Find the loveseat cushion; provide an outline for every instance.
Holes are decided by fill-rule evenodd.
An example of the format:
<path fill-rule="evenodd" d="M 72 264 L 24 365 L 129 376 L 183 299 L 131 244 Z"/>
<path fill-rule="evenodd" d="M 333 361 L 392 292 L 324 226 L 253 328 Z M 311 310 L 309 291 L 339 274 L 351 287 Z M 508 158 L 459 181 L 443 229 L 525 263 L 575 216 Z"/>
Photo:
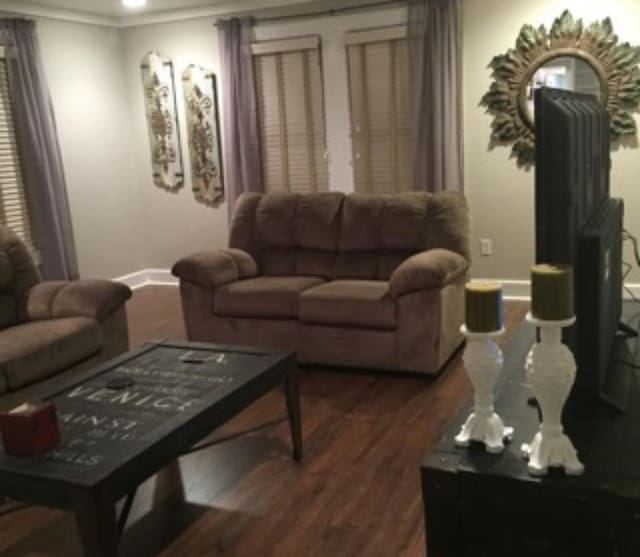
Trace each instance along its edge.
<path fill-rule="evenodd" d="M 9 388 L 5 377 L 4 374 L 0 374 L 0 395 L 8 391 Z"/>
<path fill-rule="evenodd" d="M 373 250 L 367 251 L 358 251 L 338 253 L 335 260 L 334 271 L 334 276 L 330 278 L 341 279 L 378 280 L 386 281 L 401 263 L 414 254 L 413 252 L 404 251 L 382 250 L 375 251 Z"/>
<path fill-rule="evenodd" d="M 310 193 L 306 194 L 277 192 L 264 195 L 243 193 L 236 206 L 230 232 L 230 246 L 242 249 L 252 254 L 257 260 L 261 276 L 316 276 L 326 278 L 332 277 L 334 260 L 340 233 L 340 215 L 344 194 L 339 192 Z"/>
<path fill-rule="evenodd" d="M 98 323 L 92 319 L 84 317 L 74 317 L 25 323 L 3 330 L 0 336 L 0 372 L 4 377 L 10 389 L 17 389 L 53 374 L 86 358 L 99 351 L 102 346 L 102 337 Z"/>
<path fill-rule="evenodd" d="M 361 280 L 334 280 L 304 291 L 301 295 L 299 317 L 300 321 L 312 324 L 361 327 L 379 329 L 395 329 L 397 325 L 396 303 L 389 294 L 387 281 Z"/>
<path fill-rule="evenodd" d="M 0 330 L 15 324 L 17 320 L 18 308 L 17 299 L 13 296 L 5 291 L 0 291 Z"/>
<path fill-rule="evenodd" d="M 14 277 L 14 273 L 13 268 L 10 257 L 6 251 L 0 251 L 0 289 L 4 289 L 10 285 Z"/>
<path fill-rule="evenodd" d="M 300 294 L 305 290 L 323 283 L 322 279 L 317 277 L 299 276 L 282 277 L 278 276 L 264 276 L 233 282 L 225 285 L 216 290 L 214 294 L 214 312 L 218 315 L 241 317 L 297 318 Z"/>
<path fill-rule="evenodd" d="M 343 204 L 339 248 L 340 252 L 390 250 L 409 251 L 413 252 L 422 250 L 427 240 L 427 212 L 432 196 L 423 192 L 409 192 L 392 195 L 381 195 L 354 193 L 346 197 Z"/>
<path fill-rule="evenodd" d="M 331 251 L 335 251 L 337 247 L 340 223 L 340 210 L 344 195 L 338 192 L 313 193 L 303 194 L 278 192 L 263 196 L 256 208 L 256 218 L 257 237 L 265 248 L 279 247 L 284 248 L 304 248 Z"/>

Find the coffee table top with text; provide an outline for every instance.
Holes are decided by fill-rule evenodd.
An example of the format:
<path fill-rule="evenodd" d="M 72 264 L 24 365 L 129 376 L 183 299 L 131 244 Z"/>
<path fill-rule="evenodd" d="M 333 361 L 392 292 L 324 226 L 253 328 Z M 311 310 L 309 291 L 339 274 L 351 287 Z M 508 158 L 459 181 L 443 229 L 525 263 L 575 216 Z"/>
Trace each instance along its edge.
<path fill-rule="evenodd" d="M 54 400 L 62 439 L 57 447 L 39 458 L 17 458 L 0 451 L 0 493 L 38 503 L 67 507 L 72 505 L 70 488 L 104 489 L 112 499 L 125 494 L 164 464 L 177 456 L 277 384 L 289 373 L 295 373 L 295 358 L 293 354 L 184 342 L 163 342 L 148 345 L 120 357 L 83 375 L 61 390 L 42 397 Z"/>

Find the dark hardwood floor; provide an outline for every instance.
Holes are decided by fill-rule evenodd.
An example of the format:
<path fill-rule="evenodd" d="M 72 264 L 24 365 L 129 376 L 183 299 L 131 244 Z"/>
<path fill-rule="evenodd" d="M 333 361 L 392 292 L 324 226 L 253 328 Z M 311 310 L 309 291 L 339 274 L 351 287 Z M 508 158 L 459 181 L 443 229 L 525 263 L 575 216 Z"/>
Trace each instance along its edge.
<path fill-rule="evenodd" d="M 305 458 L 299 465 L 292 461 L 288 427 L 285 422 L 187 456 L 141 486 L 136 498 L 123 542 L 123 554 L 131 557 L 257 556 L 298 557 L 424 557 L 425 547 L 419 468 L 424 453 L 434 444 L 448 421 L 471 394 L 459 353 L 436 379 L 305 369 L 300 380 Z M 32 507 L 0 517 L 0 555 L 7 557 L 73 557 L 80 554 L 74 522 L 70 513 Z M 147 287 L 137 291 L 128 306 L 132 347 L 155 338 L 185 338 L 177 290 L 172 287 Z M 285 416 L 283 393 L 273 390 L 210 437 L 215 438 Z M 522 319 L 528 307 L 524 303 L 506 303 L 507 336 Z"/>

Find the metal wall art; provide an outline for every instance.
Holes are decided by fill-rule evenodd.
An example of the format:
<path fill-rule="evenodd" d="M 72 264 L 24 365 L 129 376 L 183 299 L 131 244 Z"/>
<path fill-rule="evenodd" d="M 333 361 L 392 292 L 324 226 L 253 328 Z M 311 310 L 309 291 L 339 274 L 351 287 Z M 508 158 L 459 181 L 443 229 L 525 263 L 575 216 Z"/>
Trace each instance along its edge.
<path fill-rule="evenodd" d="M 188 140 L 190 152 L 193 191 L 196 199 L 204 203 L 213 204 L 221 200 L 224 193 L 221 159 L 220 138 L 216 82 L 214 73 L 198 66 L 189 65 L 182 75 L 183 89 L 186 112 Z"/>
<path fill-rule="evenodd" d="M 494 57 L 490 64 L 493 81 L 488 92 L 483 96 L 481 102 L 493 116 L 491 139 L 500 144 L 512 144 L 512 155 L 516 158 L 518 166 L 527 166 L 534 162 L 534 129 L 532 105 L 533 88 L 547 84 L 581 91 L 582 82 L 586 91 L 594 93 L 607 108 L 610 118 L 610 131 L 613 139 L 626 135 L 636 135 L 636 123 L 631 113 L 640 103 L 640 47 L 631 46 L 627 43 L 619 43 L 609 18 L 591 24 L 585 28 L 581 19 L 575 20 L 569 11 L 565 10 L 553 23 L 549 31 L 541 24 L 537 29 L 530 25 L 523 25 L 516 40 L 516 45 L 505 53 Z M 562 73 L 566 74 L 561 85 L 556 83 Z"/>
<path fill-rule="evenodd" d="M 183 185 L 183 172 L 180 142 L 176 113 L 176 104 L 173 75 L 173 67 L 171 61 L 154 52 L 149 52 L 142 58 L 141 69 L 145 99 L 151 151 L 154 183 L 158 186 L 171 191 L 175 191 Z"/>

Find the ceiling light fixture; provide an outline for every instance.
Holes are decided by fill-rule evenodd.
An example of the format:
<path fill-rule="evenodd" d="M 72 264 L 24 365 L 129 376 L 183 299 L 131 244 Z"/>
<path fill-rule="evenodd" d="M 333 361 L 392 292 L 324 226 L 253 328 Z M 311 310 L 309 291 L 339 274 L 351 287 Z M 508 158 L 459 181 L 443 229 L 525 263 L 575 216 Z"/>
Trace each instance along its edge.
<path fill-rule="evenodd" d="M 126 7 L 131 9 L 140 8 L 145 6 L 147 2 L 147 0 L 122 0 L 122 4 Z"/>

